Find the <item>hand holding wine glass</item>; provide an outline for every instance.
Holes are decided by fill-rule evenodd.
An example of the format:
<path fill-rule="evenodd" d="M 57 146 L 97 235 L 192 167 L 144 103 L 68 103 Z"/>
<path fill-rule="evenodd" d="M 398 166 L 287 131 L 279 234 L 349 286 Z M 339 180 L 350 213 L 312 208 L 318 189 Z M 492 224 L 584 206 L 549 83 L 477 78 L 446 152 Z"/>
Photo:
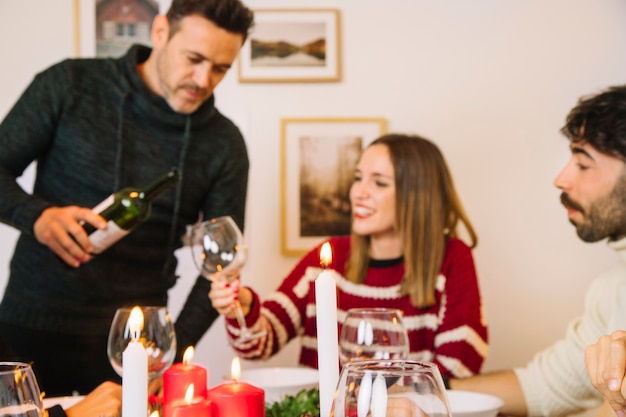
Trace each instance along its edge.
<path fill-rule="evenodd" d="M 218 277 L 231 283 L 239 277 L 239 271 L 245 263 L 247 258 L 247 246 L 244 241 L 243 235 L 231 216 L 223 216 L 193 225 L 189 231 L 190 243 L 192 250 L 192 255 L 201 275 L 208 279 Z M 266 331 L 253 332 L 246 324 L 244 312 L 238 299 L 235 299 L 235 312 L 240 331 L 240 335 L 234 343 L 239 345 L 265 335 Z"/>

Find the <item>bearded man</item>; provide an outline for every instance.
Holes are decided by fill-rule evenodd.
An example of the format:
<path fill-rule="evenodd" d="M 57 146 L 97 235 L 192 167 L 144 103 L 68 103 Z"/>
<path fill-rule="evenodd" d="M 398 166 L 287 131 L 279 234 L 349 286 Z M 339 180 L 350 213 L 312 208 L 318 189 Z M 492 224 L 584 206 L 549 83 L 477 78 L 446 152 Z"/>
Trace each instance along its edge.
<path fill-rule="evenodd" d="M 589 379 L 585 365 L 585 348 L 598 340 L 601 336 L 609 334 L 618 329 L 626 329 L 626 85 L 610 88 L 594 96 L 584 98 L 571 110 L 561 131 L 570 141 L 571 158 L 553 182 L 562 191 L 561 201 L 567 210 L 569 221 L 573 224 L 580 239 L 586 242 L 596 242 L 608 238 L 608 246 L 616 252 L 621 261 L 616 267 L 597 277 L 588 290 L 583 314 L 569 325 L 564 338 L 539 353 L 524 367 L 484 374 L 465 379 L 455 379 L 448 381 L 450 388 L 488 393 L 502 398 L 505 403 L 500 412 L 505 415 L 530 416 L 559 416 L 573 413 L 599 405 L 602 397 Z"/>

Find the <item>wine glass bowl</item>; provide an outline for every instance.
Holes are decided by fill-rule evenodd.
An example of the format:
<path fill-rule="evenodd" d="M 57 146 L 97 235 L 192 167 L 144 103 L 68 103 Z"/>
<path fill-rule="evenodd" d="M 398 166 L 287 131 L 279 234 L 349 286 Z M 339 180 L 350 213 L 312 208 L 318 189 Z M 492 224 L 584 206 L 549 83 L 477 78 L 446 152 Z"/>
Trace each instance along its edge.
<path fill-rule="evenodd" d="M 148 374 L 150 380 L 157 378 L 172 364 L 175 358 L 177 347 L 175 332 L 173 323 L 166 307 L 154 306 L 141 306 L 144 319 L 144 324 L 138 339 L 143 344 L 148 356 Z M 132 308 L 119 308 L 116 312 L 110 328 L 107 347 L 107 352 L 111 365 L 118 375 L 122 377 L 123 369 L 122 359 L 123 353 L 133 336 L 130 331 L 128 321 Z"/>
<path fill-rule="evenodd" d="M 342 369 L 330 415 L 334 417 L 362 416 L 381 417 L 400 416 L 423 417 L 451 417 L 450 410 L 443 381 L 436 365 L 428 362 L 401 360 L 365 361 L 347 363 Z"/>
<path fill-rule="evenodd" d="M 206 221 L 198 223 L 191 227 L 190 236 L 191 252 L 196 266 L 202 275 L 206 278 L 217 272 L 221 272 L 224 277 L 230 281 L 236 278 L 236 273 L 245 263 L 247 259 L 247 247 L 243 239 L 243 235 L 233 220 L 230 216 L 223 216 Z"/>
<path fill-rule="evenodd" d="M 347 311 L 341 330 L 339 340 L 339 351 L 340 363 L 344 365 L 351 362 L 367 360 L 382 360 L 407 359 L 410 347 L 407 331 L 403 323 L 401 311 L 397 309 L 383 308 L 354 308 Z"/>
<path fill-rule="evenodd" d="M 29 364 L 20 362 L 0 362 L 0 416 L 43 417 L 43 408 L 40 390 L 32 368 Z"/>
<path fill-rule="evenodd" d="M 206 221 L 197 223 L 189 228 L 188 234 L 192 257 L 201 275 L 208 279 L 213 279 L 214 274 L 220 272 L 219 279 L 224 279 L 231 282 L 239 277 L 239 271 L 247 261 L 247 246 L 244 241 L 242 232 L 230 216 L 222 216 Z M 247 327 L 244 314 L 240 302 L 235 300 L 235 312 L 240 332 L 238 337 L 232 344 L 237 345 L 243 345 L 251 340 L 266 335 L 265 331 L 254 332 Z"/>

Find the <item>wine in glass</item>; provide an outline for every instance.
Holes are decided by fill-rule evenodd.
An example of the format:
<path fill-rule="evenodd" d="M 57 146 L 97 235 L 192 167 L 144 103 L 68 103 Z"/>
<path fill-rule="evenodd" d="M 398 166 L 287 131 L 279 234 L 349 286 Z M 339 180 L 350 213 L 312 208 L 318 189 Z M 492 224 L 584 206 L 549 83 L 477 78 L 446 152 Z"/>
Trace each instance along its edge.
<path fill-rule="evenodd" d="M 244 241 L 242 233 L 233 219 L 229 216 L 223 216 L 206 221 L 197 223 L 190 228 L 189 233 L 192 256 L 202 276 L 210 280 L 214 273 L 220 272 L 219 278 L 231 282 L 238 278 L 240 270 L 247 260 L 247 246 Z M 235 312 L 240 331 L 239 337 L 234 341 L 234 345 L 241 345 L 251 340 L 266 335 L 265 331 L 254 332 L 246 325 L 245 316 L 238 300 L 235 300 Z"/>
<path fill-rule="evenodd" d="M 350 362 L 369 360 L 407 359 L 409 351 L 409 341 L 406 328 L 403 323 L 401 311 L 397 309 L 383 308 L 354 308 L 348 310 L 342 326 L 339 341 L 339 355 L 342 366 Z"/>
<path fill-rule="evenodd" d="M 41 397 L 40 390 L 33 371 L 29 364 L 20 362 L 0 362 L 0 416 L 41 417 L 44 415 Z"/>
<path fill-rule="evenodd" d="M 342 370 L 337 388 L 330 415 L 334 417 L 389 417 L 396 416 L 419 417 L 451 417 L 450 410 L 443 381 L 436 365 L 428 362 L 401 360 L 384 361 L 367 361 L 347 363 Z"/>
<path fill-rule="evenodd" d="M 174 326 L 168 311 L 166 307 L 156 306 L 141 306 L 144 319 L 144 324 L 138 339 L 143 345 L 148 355 L 148 378 L 152 380 L 162 375 L 165 370 L 172 364 L 175 358 L 177 346 Z M 119 308 L 116 312 L 111 325 L 108 339 L 107 352 L 111 365 L 119 376 L 123 376 L 122 356 L 125 349 L 133 337 L 130 330 L 128 321 L 132 308 Z"/>

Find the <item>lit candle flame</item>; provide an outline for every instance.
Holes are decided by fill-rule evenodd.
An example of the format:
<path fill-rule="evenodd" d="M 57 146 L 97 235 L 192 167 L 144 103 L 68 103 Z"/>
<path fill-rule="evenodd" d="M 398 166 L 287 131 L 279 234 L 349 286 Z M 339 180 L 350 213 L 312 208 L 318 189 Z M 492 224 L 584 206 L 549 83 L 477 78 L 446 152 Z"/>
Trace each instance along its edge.
<path fill-rule="evenodd" d="M 239 357 L 234 357 L 231 363 L 231 377 L 235 382 L 240 378 L 241 374 L 241 366 Z"/>
<path fill-rule="evenodd" d="M 187 388 L 185 392 L 184 398 L 185 404 L 192 404 L 193 402 L 195 388 L 193 383 L 191 383 Z"/>
<path fill-rule="evenodd" d="M 141 308 L 136 306 L 132 309 L 127 323 L 131 336 L 132 340 L 135 341 L 140 338 L 141 330 L 143 329 L 144 319 L 143 314 Z"/>
<path fill-rule="evenodd" d="M 187 347 L 184 353 L 182 361 L 184 365 L 187 365 L 189 363 L 190 363 L 194 356 L 195 351 L 193 346 L 188 346 L 190 347 Z"/>
<path fill-rule="evenodd" d="M 152 412 L 149 417 L 160 417 L 159 411 L 157 410 L 156 410 Z"/>
<path fill-rule="evenodd" d="M 331 247 L 329 243 L 330 242 L 325 242 L 322 246 L 320 250 L 320 263 L 324 269 L 332 262 L 332 254 Z"/>

